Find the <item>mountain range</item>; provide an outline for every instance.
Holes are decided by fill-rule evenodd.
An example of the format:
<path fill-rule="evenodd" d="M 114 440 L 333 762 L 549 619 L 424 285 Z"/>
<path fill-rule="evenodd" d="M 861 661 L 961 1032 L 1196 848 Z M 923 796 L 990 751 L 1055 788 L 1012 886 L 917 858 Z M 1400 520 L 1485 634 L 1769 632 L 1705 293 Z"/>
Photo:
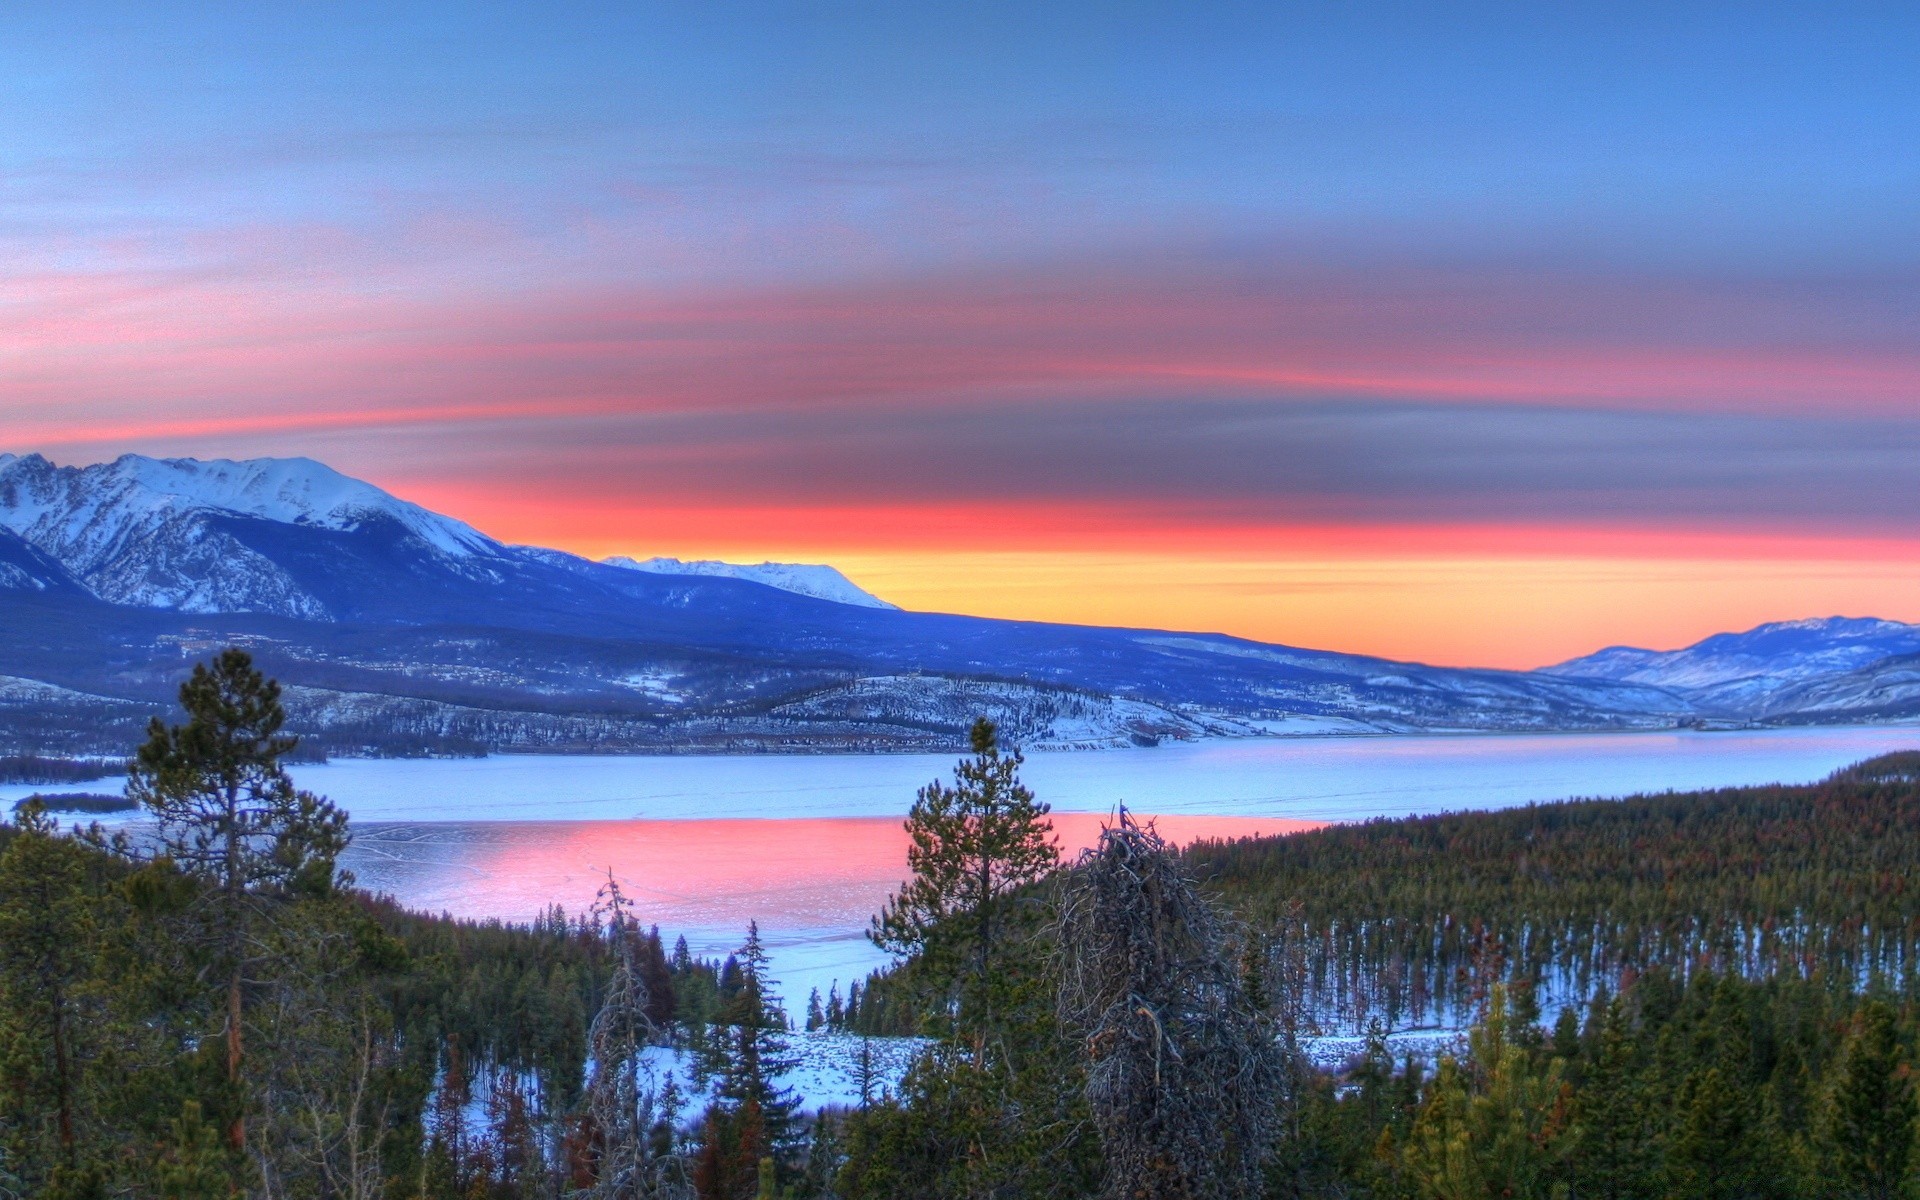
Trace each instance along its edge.
<path fill-rule="evenodd" d="M 553 549 L 509 545 L 307 459 L 212 461 L 125 456 L 107 464 L 59 467 L 38 455 L 0 455 L 0 753 L 123 753 L 194 662 L 221 645 L 243 645 L 284 685 L 293 721 L 314 749 L 333 753 L 474 753 L 489 750 L 882 750 L 951 748 L 975 715 L 990 714 L 1023 745 L 1092 747 L 1202 737 L 1285 733 L 1642 729 L 1718 723 L 1886 720 L 1920 716 L 1920 626 L 1845 617 L 1780 623 L 1666 652 L 1619 646 L 1535 672 L 1443 668 L 1196 633 L 1080 626 L 901 611 L 826 566 L 583 558 Z"/>

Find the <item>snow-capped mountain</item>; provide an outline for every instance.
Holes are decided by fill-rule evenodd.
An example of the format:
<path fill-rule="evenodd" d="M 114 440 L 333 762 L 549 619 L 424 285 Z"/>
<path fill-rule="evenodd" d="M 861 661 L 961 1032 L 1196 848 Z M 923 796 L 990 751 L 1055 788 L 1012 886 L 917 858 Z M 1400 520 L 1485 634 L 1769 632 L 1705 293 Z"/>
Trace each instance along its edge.
<path fill-rule="evenodd" d="M 129 454 L 106 464 L 58 467 L 39 455 L 0 455 L 0 525 L 57 563 L 97 596 L 113 603 L 204 613 L 254 611 L 309 618 L 329 617 L 328 604 L 294 576 L 257 535 L 265 524 L 341 534 L 378 529 L 420 553 L 452 562 L 502 554 L 502 547 L 461 522 L 435 514 L 309 459 L 212 460 L 158 459 Z"/>
<path fill-rule="evenodd" d="M 1756 715 L 1774 712 L 1777 699 L 1808 681 L 1844 675 L 1892 657 L 1920 652 L 1920 626 L 1887 620 L 1836 616 L 1764 624 L 1744 632 L 1717 634 L 1685 648 L 1663 652 L 1619 645 L 1543 669 L 1542 674 L 1637 683 L 1678 691 L 1711 708 Z"/>
<path fill-rule="evenodd" d="M 1863 676 L 1920 639 L 1897 623 L 1827 621 L 1768 627 L 1669 653 L 1618 648 L 1538 673 L 1442 668 L 1195 633 L 1074 626 L 900 611 L 823 565 L 594 561 L 543 547 L 511 546 L 306 459 L 205 462 L 129 457 L 88 467 L 57 467 L 36 455 L 0 457 L 0 674 L 49 686 L 55 701 L 0 710 L 0 753 L 31 744 L 124 753 L 124 732 L 167 704 L 182 672 L 219 645 L 242 644 L 287 687 L 302 733 L 341 753 L 460 753 L 486 749 L 672 750 L 929 749 L 963 742 L 970 712 L 990 711 L 1032 745 L 1090 745 L 1267 733 L 1669 728 L 1706 717 L 1837 720 L 1898 714 L 1910 675 Z"/>
<path fill-rule="evenodd" d="M 757 564 L 738 564 L 708 560 L 684 561 L 670 556 L 638 560 L 625 556 L 614 556 L 601 560 L 605 565 L 662 575 L 689 575 L 747 580 L 789 592 L 848 605 L 898 611 L 898 607 L 860 588 L 837 569 L 829 565 L 764 562 Z"/>

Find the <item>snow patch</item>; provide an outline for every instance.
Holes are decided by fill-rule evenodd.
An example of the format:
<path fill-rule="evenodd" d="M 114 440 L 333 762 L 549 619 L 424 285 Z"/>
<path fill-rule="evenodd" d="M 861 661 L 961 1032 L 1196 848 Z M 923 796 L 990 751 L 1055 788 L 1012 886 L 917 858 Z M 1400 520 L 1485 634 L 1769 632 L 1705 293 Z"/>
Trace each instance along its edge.
<path fill-rule="evenodd" d="M 674 704 L 686 703 L 689 698 L 686 692 L 675 686 L 682 677 L 679 673 L 656 668 L 626 674 L 615 679 L 618 684 L 655 699 Z"/>

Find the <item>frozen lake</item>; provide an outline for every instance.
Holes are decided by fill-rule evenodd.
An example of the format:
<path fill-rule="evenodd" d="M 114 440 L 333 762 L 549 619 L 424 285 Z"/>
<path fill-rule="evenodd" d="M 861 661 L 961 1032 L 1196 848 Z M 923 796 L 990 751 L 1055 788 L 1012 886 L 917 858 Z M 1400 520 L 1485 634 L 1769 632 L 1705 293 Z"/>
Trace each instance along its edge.
<path fill-rule="evenodd" d="M 1749 731 L 1552 735 L 1332 737 L 1220 740 L 1138 749 L 1034 754 L 1023 777 L 1058 812 L 1107 813 L 1120 801 L 1141 812 L 1337 821 L 1462 809 L 1487 809 L 1561 798 L 1813 780 L 1856 760 L 1893 750 L 1920 747 L 1920 725 Z M 508 756 L 467 760 L 346 760 L 296 771 L 300 784 L 326 794 L 361 821 L 440 821 L 901 817 L 921 785 L 951 773 L 955 755 L 757 755 L 749 756 L 560 757 Z"/>
<path fill-rule="evenodd" d="M 421 909 L 523 921 L 555 902 L 576 913 L 587 907 L 610 869 L 669 938 L 684 932 L 696 953 L 721 954 L 738 942 L 749 917 L 760 921 L 792 1008 L 802 1007 L 808 988 L 860 977 L 882 960 L 862 936 L 867 920 L 904 873 L 905 840 L 899 825 L 919 786 L 951 772 L 955 756 L 766 756 L 720 757 L 500 757 L 472 760 L 354 760 L 298 768 L 297 780 L 351 811 L 357 838 L 345 864 L 363 884 Z M 1540 800 L 1817 779 L 1851 762 L 1890 750 L 1920 748 L 1920 726 L 1883 726 L 1730 732 L 1224 740 L 1147 749 L 1034 755 L 1023 775 L 1056 812 L 1058 832 L 1069 850 L 1088 844 L 1117 801 L 1160 820 L 1172 840 L 1288 831 L 1326 822 L 1452 810 L 1502 808 Z M 5 801 L 35 789 L 0 786 Z M 114 790 L 107 783 L 49 790 Z"/>

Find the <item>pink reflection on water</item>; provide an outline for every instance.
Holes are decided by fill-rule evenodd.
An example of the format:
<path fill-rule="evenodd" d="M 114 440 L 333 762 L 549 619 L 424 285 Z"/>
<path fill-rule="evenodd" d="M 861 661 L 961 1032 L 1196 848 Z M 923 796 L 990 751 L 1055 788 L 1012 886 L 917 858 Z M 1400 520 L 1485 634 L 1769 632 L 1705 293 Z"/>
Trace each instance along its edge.
<path fill-rule="evenodd" d="M 669 931 L 744 927 L 749 918 L 786 930 L 859 931 L 906 874 L 907 839 L 900 819 L 892 817 L 377 824 L 359 826 L 345 864 L 366 888 L 391 894 L 408 907 L 466 917 L 526 921 L 554 903 L 575 914 L 589 907 L 610 870 L 639 905 L 644 919 Z M 1282 834 L 1317 827 L 1317 822 L 1278 818 L 1172 815 L 1154 818 L 1161 835 L 1180 846 L 1199 839 Z M 1052 817 L 1056 835 L 1068 856 L 1094 843 L 1108 816 L 1062 812 Z"/>

